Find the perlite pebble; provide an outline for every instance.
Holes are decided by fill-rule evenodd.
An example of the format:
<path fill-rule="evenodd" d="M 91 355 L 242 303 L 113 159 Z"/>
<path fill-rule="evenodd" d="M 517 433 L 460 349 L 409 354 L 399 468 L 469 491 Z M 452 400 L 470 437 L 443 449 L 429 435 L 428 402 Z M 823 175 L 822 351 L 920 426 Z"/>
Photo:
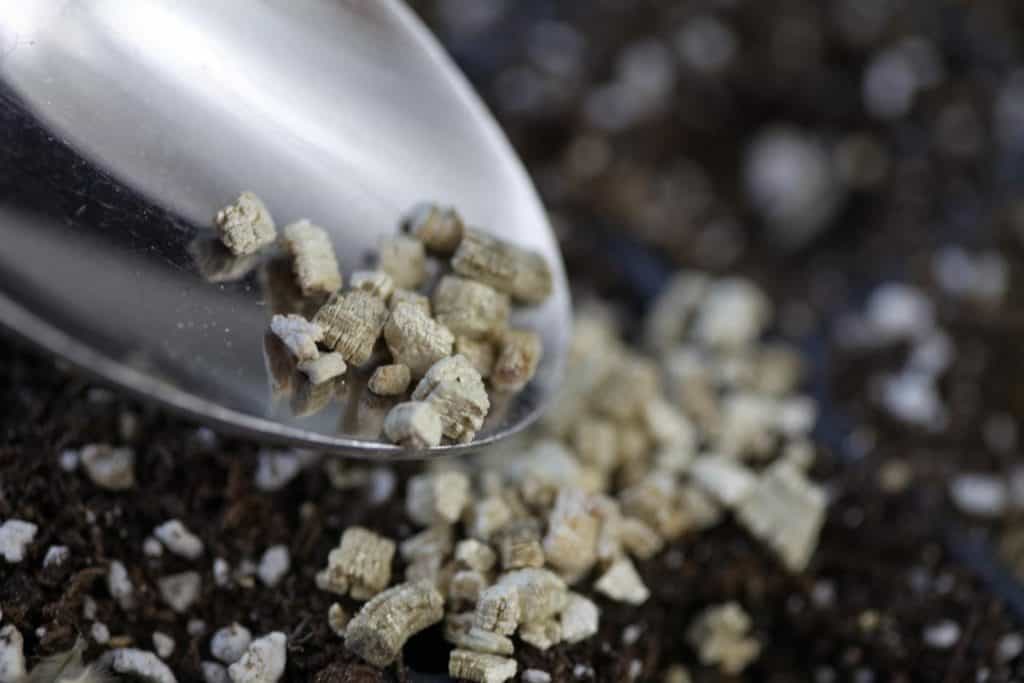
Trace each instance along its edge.
<path fill-rule="evenodd" d="M 948 619 L 927 625 L 923 630 L 922 635 L 923 640 L 928 647 L 935 649 L 948 649 L 952 647 L 959 641 L 961 633 L 961 629 L 958 623 Z"/>
<path fill-rule="evenodd" d="M 8 519 L 0 527 L 0 553 L 8 563 L 17 563 L 23 561 L 27 549 L 34 539 L 38 529 L 36 524 L 17 519 Z"/>
<path fill-rule="evenodd" d="M 125 490 L 134 487 L 134 451 L 130 448 L 114 448 L 106 444 L 90 444 L 81 449 L 81 462 L 88 476 L 96 485 L 111 490 Z"/>
<path fill-rule="evenodd" d="M 631 561 L 624 557 L 616 560 L 593 586 L 597 591 L 616 601 L 637 605 L 644 604 L 651 594 L 640 577 Z"/>
<path fill-rule="evenodd" d="M 109 642 L 111 635 L 108 627 L 102 622 L 94 622 L 90 629 L 90 634 L 94 642 L 100 645 L 104 645 Z"/>
<path fill-rule="evenodd" d="M 22 683 L 26 674 L 26 664 L 23 649 L 23 637 L 16 627 L 10 624 L 0 629 L 0 683 Z"/>
<path fill-rule="evenodd" d="M 157 582 L 159 592 L 164 602 L 180 615 L 186 613 L 199 597 L 202 586 L 201 576 L 196 571 L 187 571 L 159 578 Z"/>
<path fill-rule="evenodd" d="M 175 649 L 176 644 L 173 638 L 164 633 L 157 631 L 152 634 L 152 639 L 155 652 L 161 659 L 166 659 L 172 655 Z"/>
<path fill-rule="evenodd" d="M 286 637 L 284 633 L 278 632 L 273 632 L 253 641 L 239 660 L 229 666 L 228 673 L 232 683 L 276 683 L 284 673 L 286 662 Z"/>
<path fill-rule="evenodd" d="M 290 569 L 290 554 L 288 548 L 283 545 L 277 545 L 268 549 L 263 553 L 257 571 L 260 580 L 268 587 L 273 587 L 277 585 Z"/>
<path fill-rule="evenodd" d="M 304 374 L 310 383 L 314 385 L 322 384 L 345 374 L 347 366 L 342 355 L 337 352 L 321 353 L 317 358 L 310 360 L 303 360 L 297 364 L 297 369 Z"/>
<path fill-rule="evenodd" d="M 226 667 L 216 662 L 208 661 L 203 661 L 200 665 L 204 683 L 229 683 L 230 681 Z"/>
<path fill-rule="evenodd" d="M 165 547 L 173 553 L 187 559 L 195 560 L 202 555 L 204 547 L 202 542 L 197 536 L 187 529 L 180 520 L 172 519 L 153 529 L 153 536 L 162 542 Z"/>
<path fill-rule="evenodd" d="M 959 474 L 949 483 L 949 489 L 952 500 L 963 513 L 979 517 L 992 518 L 998 518 L 1006 511 L 1009 499 L 1009 493 L 1006 481 L 994 475 L 986 474 Z"/>
<path fill-rule="evenodd" d="M 115 673 L 137 678 L 148 683 L 176 683 L 176 678 L 172 672 L 154 653 L 132 648 L 122 648 L 113 650 L 104 655 L 103 660 Z"/>
<path fill-rule="evenodd" d="M 316 344 L 324 339 L 324 331 L 321 326 L 314 322 L 310 322 L 300 315 L 294 314 L 285 315 L 275 314 L 271 320 L 270 329 L 285 345 L 294 357 L 299 361 L 309 361 L 314 360 L 320 355 Z"/>
<path fill-rule="evenodd" d="M 236 622 L 228 626 L 217 630 L 211 638 L 210 643 L 210 651 L 215 658 L 226 664 L 232 664 L 239 660 L 249 647 L 252 641 L 251 631 L 237 622 Z"/>
<path fill-rule="evenodd" d="M 133 608 L 135 603 L 134 598 L 134 588 L 129 578 L 126 567 L 119 560 L 112 560 L 108 570 L 107 583 L 107 587 L 110 594 L 123 610 L 127 610 Z"/>

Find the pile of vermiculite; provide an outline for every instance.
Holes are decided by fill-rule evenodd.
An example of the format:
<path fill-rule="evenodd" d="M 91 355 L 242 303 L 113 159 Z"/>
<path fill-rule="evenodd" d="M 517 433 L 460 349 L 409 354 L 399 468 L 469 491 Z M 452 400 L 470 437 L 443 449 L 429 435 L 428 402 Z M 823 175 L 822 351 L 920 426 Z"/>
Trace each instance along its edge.
<path fill-rule="evenodd" d="M 506 681 L 517 675 L 516 648 L 578 643 L 597 634 L 604 599 L 640 606 L 651 596 L 633 563 L 657 555 L 669 541 L 710 528 L 731 515 L 790 571 L 803 571 L 814 549 L 826 509 L 824 492 L 805 476 L 815 452 L 807 436 L 816 415 L 814 402 L 796 394 L 802 361 L 790 348 L 759 341 L 771 318 L 770 302 L 747 280 L 681 273 L 657 301 L 644 329 L 647 354 L 620 341 L 608 310 L 592 307 L 579 311 L 564 390 L 535 432 L 474 460 L 444 460 L 408 480 L 405 515 L 420 531 L 405 539 L 387 538 L 370 528 L 348 527 L 309 588 L 344 596 L 322 616 L 350 651 L 377 667 L 391 666 L 412 634 L 443 620 L 444 636 L 454 647 L 448 664 L 453 677 L 481 682 Z M 219 625 L 201 665 L 206 681 L 278 681 L 286 672 L 287 635 L 277 631 L 255 637 L 242 624 Z M 738 674 L 761 653 L 751 619 L 739 603 L 725 603 L 692 615 L 687 638 L 702 663 Z M 116 646 L 100 661 L 114 671 L 164 683 L 176 677 L 160 657 L 174 642 L 154 636 L 154 652 Z M 74 455 L 97 485 L 115 489 L 133 486 L 130 450 L 91 445 Z M 287 547 L 274 546 L 248 571 L 216 559 L 213 574 L 217 586 L 256 578 L 271 587 L 290 571 Z M 148 555 L 166 550 L 187 559 L 203 552 L 201 540 L 173 519 L 155 529 L 144 550 Z M 157 585 L 163 601 L 183 617 L 199 595 L 197 571 L 165 576 Z M 296 455 L 261 461 L 256 486 L 270 491 L 317 458 Z M 35 525 L 9 519 L 0 530 L 6 561 L 17 561 L 35 536 Z M 25 671 L 20 634 L 10 625 L 0 634 L 0 679 Z M 109 591 L 124 610 L 132 608 L 132 582 L 121 563 L 113 561 L 107 579 Z M 550 680 L 549 672 L 527 668 L 520 679 L 540 683 Z M 396 552 L 404 559 L 405 576 L 391 575 Z M 68 672 L 83 672 L 79 651 L 75 651 Z M 672 682 L 689 680 L 684 668 L 670 670 Z M 596 601 L 583 595 L 583 587 L 599 595 Z M 94 641 L 110 635 L 93 632 Z"/>

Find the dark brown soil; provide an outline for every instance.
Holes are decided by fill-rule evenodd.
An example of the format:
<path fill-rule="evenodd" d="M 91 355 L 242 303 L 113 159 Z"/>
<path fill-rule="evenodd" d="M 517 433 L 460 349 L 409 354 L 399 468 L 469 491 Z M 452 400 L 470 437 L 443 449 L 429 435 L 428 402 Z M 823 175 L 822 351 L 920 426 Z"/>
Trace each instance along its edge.
<path fill-rule="evenodd" d="M 1024 151 L 996 141 L 991 122 L 999 89 L 1024 52 L 1024 6 L 1014 0 L 977 2 L 903 0 L 874 39 L 860 45 L 845 40 L 831 2 L 505 2 L 498 20 L 478 34 L 454 32 L 434 0 L 415 2 L 487 99 L 529 166 L 556 221 L 570 270 L 582 293 L 601 293 L 639 311 L 661 283 L 670 263 L 753 274 L 776 299 L 784 328 L 814 359 L 809 388 L 823 404 L 818 437 L 825 451 L 814 475 L 827 483 L 832 500 L 820 547 L 806 575 L 790 576 L 732 524 L 679 542 L 639 568 L 655 597 L 639 610 L 600 601 L 603 611 L 599 637 L 543 654 L 523 644 L 517 653 L 521 669 L 536 665 L 560 681 L 622 681 L 639 665 L 641 680 L 656 680 L 672 663 L 685 663 L 698 682 L 723 679 L 698 665 L 682 634 L 696 610 L 734 597 L 746 607 L 766 648 L 746 679 L 774 681 L 1009 681 L 1024 678 L 1024 661 L 999 655 L 1000 638 L 1020 631 L 1024 597 L 994 550 L 1013 520 L 981 525 L 956 514 L 946 496 L 947 481 L 961 470 L 1003 471 L 1017 462 L 1019 452 L 993 453 L 978 426 L 992 412 L 1024 417 L 1020 233 L 1008 216 L 1024 185 Z M 169 662 L 181 680 L 197 680 L 210 631 L 238 619 L 256 632 L 283 630 L 289 637 L 287 681 L 444 680 L 448 650 L 434 629 L 414 639 L 401 666 L 383 673 L 353 660 L 325 623 L 330 597 L 314 588 L 313 577 L 344 527 L 361 523 L 399 539 L 414 531 L 402 523 L 402 483 L 412 468 L 398 468 L 395 496 L 373 503 L 366 488 L 335 490 L 320 468 L 309 469 L 281 491 L 269 495 L 251 487 L 258 445 L 197 432 L 197 426 L 122 397 L 6 338 L 0 348 L 0 515 L 34 521 L 41 529 L 25 562 L 0 566 L 0 601 L 4 621 L 21 629 L 30 663 L 65 648 L 92 625 L 82 614 L 83 598 L 91 595 L 113 636 L 148 649 L 155 629 L 173 635 L 178 645 Z M 900 348 L 863 354 L 843 353 L 831 343 L 832 321 L 859 306 L 874 283 L 896 278 L 931 287 L 927 266 L 932 248 L 948 242 L 1001 249 L 1011 265 L 1015 281 L 1006 305 L 994 311 L 939 298 L 942 323 L 953 336 L 960 354 L 941 386 L 954 411 L 947 432 L 932 436 L 893 422 L 868 400 L 870 376 L 901 361 Z M 755 131 L 777 121 L 792 122 L 830 140 L 852 131 L 870 131 L 891 155 L 886 182 L 850 193 L 830 229 L 801 250 L 782 251 L 766 236 L 741 191 L 742 153 Z M 743 46 L 738 63 L 721 79 L 680 78 L 667 108 L 640 125 L 611 135 L 593 129 L 582 112 L 586 92 L 608 77 L 621 47 L 652 36 L 670 42 L 674 28 L 688 16 L 715 8 L 736 30 Z M 864 66 L 880 48 L 906 35 L 926 35 L 944 59 L 946 79 L 899 122 L 881 123 L 862 111 L 859 85 Z M 586 38 L 581 74 L 534 110 L 511 109 L 500 95 L 503 71 L 528 67 L 528 33 L 542 20 L 564 20 Z M 204 539 L 203 598 L 187 617 L 173 614 L 156 597 L 155 579 L 195 565 L 169 555 L 145 557 L 141 545 L 154 526 L 176 516 Z M 127 493 L 106 492 L 57 464 L 61 450 L 94 442 L 122 443 L 119 423 L 126 411 L 138 416 L 136 487 Z M 210 565 L 216 556 L 236 565 L 278 542 L 290 547 L 293 569 L 278 588 L 215 588 Z M 938 113 L 953 100 L 967 101 L 979 114 L 982 141 L 974 155 L 950 155 L 936 142 Z M 613 160 L 586 182 L 572 179 L 566 157 L 571 143 L 583 132 L 606 139 Z M 691 214 L 677 191 L 660 189 L 667 175 L 689 159 L 711 183 L 712 201 Z M 138 610 L 125 613 L 114 604 L 106 589 L 106 567 L 114 558 L 126 563 L 138 593 Z M 897 494 L 882 490 L 879 469 L 898 458 L 910 464 L 912 483 Z M 952 649 L 928 647 L 922 631 L 947 618 L 963 633 Z M 780 57 L 775 38 L 786 21 L 813 37 Z M 43 554 L 52 543 L 70 546 L 71 558 L 59 570 L 41 571 Z M 850 443 L 858 428 L 874 433 L 874 446 L 863 453 Z M 205 620 L 208 635 L 189 636 L 188 619 Z M 736 221 L 724 233 L 719 218 Z"/>

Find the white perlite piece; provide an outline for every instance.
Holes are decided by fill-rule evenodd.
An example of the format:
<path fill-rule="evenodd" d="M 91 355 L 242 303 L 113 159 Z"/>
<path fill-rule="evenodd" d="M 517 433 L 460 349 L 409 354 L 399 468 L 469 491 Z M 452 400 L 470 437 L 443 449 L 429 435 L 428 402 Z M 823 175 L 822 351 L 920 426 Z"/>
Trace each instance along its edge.
<path fill-rule="evenodd" d="M 297 449 L 283 450 L 260 449 L 259 454 L 257 468 L 254 478 L 254 485 L 262 491 L 276 491 L 282 489 L 301 472 L 303 468 L 316 462 L 319 458 L 317 452 Z"/>
<path fill-rule="evenodd" d="M 994 519 L 1000 517 L 1007 509 L 1010 497 L 1010 490 L 1006 480 L 990 474 L 971 473 L 957 475 L 949 485 L 950 496 L 957 507 L 963 513 L 978 517 Z"/>
<path fill-rule="evenodd" d="M 134 451 L 130 448 L 114 448 L 106 444 L 90 444 L 81 449 L 81 462 L 91 480 L 98 486 L 111 490 L 126 490 L 131 488 L 135 485 L 134 472 Z"/>
<path fill-rule="evenodd" d="M 761 645 L 756 639 L 748 636 L 751 625 L 750 618 L 737 603 L 731 602 L 722 605 L 710 607 L 699 614 L 690 627 L 687 633 L 687 639 L 697 652 L 701 662 L 706 665 L 718 665 L 723 672 L 733 675 L 738 674 L 760 655 Z"/>
<path fill-rule="evenodd" d="M 786 461 L 779 461 L 771 466 L 761 475 L 749 496 L 736 510 L 737 519 L 751 534 L 771 547 L 789 570 L 797 572 L 805 569 L 816 546 L 819 533 L 825 519 L 826 497 L 822 490 L 808 480 L 803 472 Z"/>
<path fill-rule="evenodd" d="M 379 269 L 391 277 L 396 287 L 412 290 L 417 288 L 423 283 L 427 276 L 425 252 L 423 243 L 416 239 L 402 235 L 380 239 L 378 247 Z"/>
<path fill-rule="evenodd" d="M 95 643 L 103 646 L 109 642 L 111 635 L 108 627 L 102 622 L 94 622 L 90 628 L 90 634 Z"/>
<path fill-rule="evenodd" d="M 440 621 L 443 617 L 443 598 L 431 581 L 423 580 L 412 583 L 403 583 L 382 592 L 365 604 L 349 623 L 346 632 L 346 647 L 369 663 L 381 668 L 388 666 L 397 658 L 407 640 L 416 633 Z"/>
<path fill-rule="evenodd" d="M 131 648 L 120 648 L 108 652 L 102 659 L 115 673 L 135 677 L 149 683 L 176 683 L 176 678 L 167 665 L 163 662 L 152 652 Z"/>
<path fill-rule="evenodd" d="M 750 281 L 740 278 L 723 278 L 713 283 L 700 306 L 695 331 L 697 338 L 709 347 L 732 348 L 745 346 L 752 343 L 761 335 L 771 316 L 771 305 L 762 292 Z"/>
<path fill-rule="evenodd" d="M 422 377 L 434 363 L 451 354 L 454 342 L 454 336 L 444 325 L 436 321 L 413 304 L 401 303 L 393 309 L 384 330 L 384 337 L 392 357 L 396 363 L 407 366 L 413 377 Z"/>
<path fill-rule="evenodd" d="M 125 610 L 131 609 L 135 606 L 134 595 L 134 588 L 128 576 L 127 570 L 124 564 L 117 560 L 112 560 L 109 566 L 107 580 L 108 591 L 121 608 Z"/>
<path fill-rule="evenodd" d="M 510 302 L 508 296 L 483 283 L 447 274 L 440 281 L 434 291 L 432 301 L 434 313 L 437 320 L 455 335 L 476 339 L 481 338 L 493 339 L 498 338 L 507 325 L 510 311 Z"/>
<path fill-rule="evenodd" d="M 296 368 L 305 375 L 311 384 L 318 385 L 344 375 L 347 370 L 347 366 L 341 353 L 336 352 L 321 353 L 316 359 L 299 361 Z"/>
<path fill-rule="evenodd" d="M 10 624 L 0 629 L 0 683 L 23 683 L 26 675 L 26 664 L 23 649 L 23 637 L 16 627 Z"/>
<path fill-rule="evenodd" d="M 377 366 L 367 384 L 369 390 L 375 394 L 382 396 L 398 396 L 403 394 L 407 391 L 411 381 L 411 372 L 409 367 L 400 363 Z"/>
<path fill-rule="evenodd" d="M 515 676 L 517 669 L 517 663 L 515 659 L 489 654 L 456 649 L 450 653 L 449 664 L 449 675 L 454 678 L 468 680 L 477 683 L 504 683 Z"/>
<path fill-rule="evenodd" d="M 247 191 L 240 194 L 236 202 L 218 211 L 215 217 L 215 227 L 221 241 L 235 255 L 253 254 L 276 240 L 276 228 L 272 217 L 265 205 L 254 193 Z"/>
<path fill-rule="evenodd" d="M 658 295 L 653 303 L 645 321 L 644 338 L 647 346 L 655 352 L 664 353 L 683 339 L 684 334 L 705 294 L 710 279 L 706 274 L 690 271 L 682 271 L 675 274 Z"/>
<path fill-rule="evenodd" d="M 215 585 L 222 588 L 227 586 L 231 583 L 230 564 L 222 558 L 216 558 L 213 563 L 212 572 L 214 579 Z"/>
<path fill-rule="evenodd" d="M 174 639 L 167 634 L 157 631 L 152 634 L 152 640 L 156 654 L 162 659 L 166 659 L 172 655 L 176 646 Z"/>
<path fill-rule="evenodd" d="M 707 455 L 698 457 L 691 466 L 690 473 L 693 481 L 727 507 L 734 507 L 743 501 L 753 490 L 757 481 L 756 475 L 748 468 L 735 460 L 724 456 Z"/>
<path fill-rule="evenodd" d="M 336 293 L 318 310 L 313 321 L 323 329 L 324 339 L 323 343 L 328 349 L 339 351 L 347 363 L 357 366 L 365 364 L 372 355 L 374 346 L 382 331 L 389 315 L 383 299 L 364 291 L 356 290 L 344 294 Z"/>
<path fill-rule="evenodd" d="M 552 293 L 552 275 L 544 258 L 538 253 L 504 241 L 475 229 L 466 229 L 451 262 L 453 270 L 464 277 L 484 283 L 526 304 L 539 304 Z"/>
<path fill-rule="evenodd" d="M 204 548 L 202 541 L 195 535 L 178 519 L 172 519 L 155 528 L 152 534 L 171 552 L 184 558 L 194 560 L 202 555 Z"/>
<path fill-rule="evenodd" d="M 320 355 L 316 344 L 324 339 L 324 331 L 319 324 L 306 320 L 303 316 L 296 314 L 283 315 L 275 314 L 271 320 L 271 330 L 285 345 L 296 359 L 301 362 L 315 360 Z"/>
<path fill-rule="evenodd" d="M 496 390 L 510 392 L 520 391 L 534 376 L 542 356 L 542 343 L 538 333 L 528 330 L 508 330 L 502 335 L 498 351 L 498 355 L 491 372 L 490 383 Z"/>
<path fill-rule="evenodd" d="M 228 667 L 228 673 L 232 683 L 275 683 L 280 679 L 284 672 L 286 664 L 286 637 L 284 633 L 278 632 L 273 632 L 253 641 L 240 659 Z"/>
<path fill-rule="evenodd" d="M 293 270 L 298 284 L 304 296 L 310 296 L 318 294 L 331 294 L 342 287 L 342 279 L 330 238 L 325 230 L 306 219 L 285 226 L 283 233 L 283 244 L 293 258 Z"/>
<path fill-rule="evenodd" d="M 216 662 L 208 661 L 203 661 L 200 665 L 204 683 L 230 683 L 230 681 L 226 667 Z"/>
<path fill-rule="evenodd" d="M 470 480 L 465 473 L 458 471 L 444 471 L 417 475 L 410 479 L 407 486 L 406 511 L 409 517 L 418 524 L 425 526 L 437 523 L 452 524 L 459 519 L 470 498 Z"/>
<path fill-rule="evenodd" d="M 383 429 L 386 437 L 391 441 L 405 448 L 416 450 L 440 446 L 443 430 L 441 417 L 431 404 L 423 401 L 411 401 L 398 404 L 391 409 L 385 418 Z"/>
<path fill-rule="evenodd" d="M 450 254 L 455 251 L 462 239 L 464 228 L 463 220 L 453 208 L 443 207 L 427 202 L 422 202 L 413 207 L 404 221 L 405 228 L 415 236 L 427 249 L 440 254 Z"/>
<path fill-rule="evenodd" d="M 70 550 L 67 546 L 59 545 L 53 545 L 48 548 L 43 560 L 43 567 L 46 568 L 53 566 L 60 566 L 70 558 Z M 2 540 L 0 540 L 0 555 L 4 554 L 2 548 L 3 544 Z M 2 538 L 3 532 L 2 527 L 0 527 L 0 539 Z"/>
<path fill-rule="evenodd" d="M 649 598 L 650 593 L 637 572 L 633 564 L 628 558 L 622 557 L 616 560 L 612 564 L 593 586 L 597 591 L 614 600 L 635 605 L 643 604 Z"/>
<path fill-rule="evenodd" d="M 525 683 L 550 683 L 552 679 L 550 673 L 537 669 L 527 669 L 522 672 L 521 679 Z"/>
<path fill-rule="evenodd" d="M 200 573 L 193 571 L 188 571 L 161 577 L 157 582 L 159 591 L 164 602 L 180 615 L 186 613 L 199 597 L 201 591 L 202 583 Z"/>
<path fill-rule="evenodd" d="M 148 557 L 155 558 L 162 557 L 164 549 L 160 541 L 153 537 L 150 536 L 143 540 L 142 550 L 144 555 Z"/>
<path fill-rule="evenodd" d="M 269 548 L 263 553 L 257 570 L 257 574 L 262 582 L 269 587 L 273 587 L 277 585 L 290 569 L 290 554 L 288 548 L 283 545 L 277 545 Z"/>
<path fill-rule="evenodd" d="M 865 318 L 876 338 L 875 343 L 887 343 L 893 341 L 918 338 L 931 331 L 935 326 L 935 312 L 933 303 L 927 294 L 914 287 L 900 283 L 887 283 L 880 286 L 873 291 L 866 305 Z"/>
<path fill-rule="evenodd" d="M 239 660 L 248 649 L 252 641 L 251 632 L 244 626 L 236 622 L 216 631 L 210 639 L 210 649 L 212 656 L 226 664 L 232 664 Z"/>
<path fill-rule="evenodd" d="M 923 629 L 922 638 L 925 644 L 929 647 L 935 649 L 948 649 L 954 646 L 959 641 L 961 634 L 961 628 L 957 622 L 947 619 L 928 625 Z"/>
<path fill-rule="evenodd" d="M 343 638 L 345 637 L 347 626 L 350 620 L 350 616 L 342 606 L 338 603 L 334 603 L 329 607 L 327 617 L 329 626 L 336 636 Z"/>
<path fill-rule="evenodd" d="M 427 401 L 440 416 L 444 435 L 460 443 L 469 443 L 482 426 L 490 407 L 490 401 L 480 375 L 465 357 L 457 355 L 442 359 L 432 366 L 413 392 L 412 397 L 413 401 Z"/>
<path fill-rule="evenodd" d="M 350 283 L 352 290 L 365 292 L 383 301 L 387 301 L 393 293 L 395 289 L 395 285 L 390 275 L 382 271 L 376 270 L 362 270 L 353 272 L 350 279 Z"/>
<path fill-rule="evenodd" d="M 7 519 L 0 527 L 0 553 L 8 563 L 17 563 L 23 561 L 27 549 L 34 539 L 38 529 L 36 524 L 17 519 Z"/>
<path fill-rule="evenodd" d="M 567 643 L 574 644 L 582 641 L 596 634 L 599 628 L 599 618 L 600 612 L 598 606 L 591 600 L 577 593 L 570 592 L 568 596 L 568 600 L 561 614 L 560 619 L 562 638 Z"/>
<path fill-rule="evenodd" d="M 343 596 L 348 591 L 353 599 L 364 600 L 372 597 L 387 587 L 391 577 L 391 563 L 396 549 L 394 542 L 362 527 L 348 527 L 343 534 L 340 545 L 329 553 L 327 569 L 323 572 L 323 589 Z"/>

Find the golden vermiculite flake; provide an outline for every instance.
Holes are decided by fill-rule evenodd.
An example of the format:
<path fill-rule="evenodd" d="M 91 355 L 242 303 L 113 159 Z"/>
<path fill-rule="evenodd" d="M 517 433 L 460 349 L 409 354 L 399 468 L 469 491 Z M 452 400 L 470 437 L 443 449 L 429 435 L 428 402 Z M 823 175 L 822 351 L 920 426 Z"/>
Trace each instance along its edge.
<path fill-rule="evenodd" d="M 467 521 L 467 530 L 471 537 L 484 541 L 489 541 L 512 517 L 513 513 L 508 504 L 501 496 L 492 495 L 474 502 Z"/>
<path fill-rule="evenodd" d="M 422 310 L 428 316 L 432 315 L 432 311 L 429 297 L 411 290 L 398 288 L 392 294 L 388 301 L 388 307 L 392 312 L 400 303 L 406 303 L 414 305 Z"/>
<path fill-rule="evenodd" d="M 423 243 L 418 240 L 400 235 L 381 239 L 378 254 L 378 268 L 392 277 L 395 287 L 409 289 L 415 289 L 423 283 L 427 276 L 425 252 Z"/>
<path fill-rule="evenodd" d="M 387 587 L 391 577 L 391 564 L 395 551 L 395 542 L 364 528 L 355 526 L 347 528 L 342 536 L 340 545 L 328 554 L 328 566 L 322 583 L 326 590 L 337 593 L 344 594 L 347 590 L 353 599 L 364 600 L 375 595 Z"/>
<path fill-rule="evenodd" d="M 455 251 L 462 239 L 464 228 L 463 220 L 454 209 L 442 207 L 429 203 L 422 203 L 414 206 L 406 221 L 406 228 L 428 249 L 439 254 L 450 254 Z"/>
<path fill-rule="evenodd" d="M 525 623 L 519 627 L 518 634 L 520 639 L 538 649 L 544 652 L 562 641 L 562 630 L 560 621 L 550 617 L 540 621 Z"/>
<path fill-rule="evenodd" d="M 540 303 L 550 295 L 552 290 L 552 275 L 546 261 L 540 254 L 509 243 L 475 229 L 466 229 L 461 242 L 452 259 L 453 270 L 460 275 L 485 283 L 521 302 L 532 304 Z"/>
<path fill-rule="evenodd" d="M 441 418 L 444 435 L 460 443 L 469 443 L 481 427 L 490 408 L 490 402 L 482 378 L 465 357 L 458 355 L 442 359 L 432 366 L 417 386 L 412 395 L 414 401 L 426 401 L 435 409 Z"/>
<path fill-rule="evenodd" d="M 577 643 L 596 634 L 599 627 L 599 609 L 595 603 L 588 598 L 576 593 L 569 593 L 566 605 L 562 611 L 560 616 L 562 639 L 571 644 Z"/>
<path fill-rule="evenodd" d="M 496 562 L 496 554 L 490 546 L 476 539 L 466 539 L 459 542 L 455 548 L 455 558 L 457 562 L 466 567 L 481 572 L 489 572 L 494 566 Z"/>
<path fill-rule="evenodd" d="M 491 384 L 498 390 L 513 392 L 521 390 L 534 376 L 542 355 L 542 344 L 538 333 L 528 330 L 507 330 L 502 337 L 497 358 L 490 377 Z"/>
<path fill-rule="evenodd" d="M 408 367 L 413 377 L 422 377 L 434 363 L 451 354 L 454 341 L 454 336 L 446 327 L 427 315 L 419 308 L 412 304 L 404 303 L 394 307 L 384 329 L 384 338 L 394 361 Z"/>
<path fill-rule="evenodd" d="M 496 351 L 493 344 L 488 340 L 472 338 L 461 334 L 455 338 L 453 353 L 465 356 L 484 379 L 489 378 L 493 369 L 496 357 Z"/>
<path fill-rule="evenodd" d="M 422 525 L 441 524 L 452 524 L 458 520 L 470 499 L 470 480 L 464 472 L 453 470 L 451 471 L 429 472 L 411 477 L 407 485 L 406 510 L 409 517 L 415 522 Z"/>
<path fill-rule="evenodd" d="M 520 618 L 522 623 L 540 622 L 562 611 L 568 602 L 568 589 L 563 579 L 549 569 L 525 568 L 503 574 L 497 583 L 516 588 L 520 604 Z"/>
<path fill-rule="evenodd" d="M 499 548 L 502 562 L 502 567 L 506 570 L 519 569 L 529 567 L 542 567 L 545 562 L 544 550 L 541 545 L 539 525 L 532 519 L 526 518 L 508 523 L 497 533 L 497 544 Z"/>
<path fill-rule="evenodd" d="M 477 603 L 475 613 L 475 625 L 482 630 L 494 632 L 505 635 L 510 635 L 514 633 L 520 622 L 521 613 L 519 595 L 517 587 L 513 585 L 499 583 L 488 588 L 482 593 Z"/>
<path fill-rule="evenodd" d="M 342 287 L 342 279 L 329 234 L 322 228 L 305 219 L 285 226 L 283 233 L 283 243 L 293 260 L 293 269 L 297 283 L 305 296 L 333 293 Z"/>
<path fill-rule="evenodd" d="M 440 445 L 442 434 L 442 421 L 440 416 L 430 403 L 419 401 L 411 401 L 398 404 L 389 411 L 384 422 L 384 432 L 386 437 L 394 443 L 415 450 L 434 447 Z"/>
<path fill-rule="evenodd" d="M 514 645 L 511 639 L 501 634 L 481 629 L 475 625 L 475 614 L 470 612 L 455 614 L 450 614 L 445 621 L 444 636 L 445 640 L 460 649 L 498 655 L 512 655 L 514 651 Z"/>
<path fill-rule="evenodd" d="M 433 294 L 433 308 L 436 319 L 450 330 L 453 334 L 467 337 L 497 339 L 507 327 L 510 309 L 509 297 L 486 284 L 453 275 L 445 275 L 439 282 Z"/>
<path fill-rule="evenodd" d="M 369 391 L 380 396 L 397 396 L 405 393 L 411 381 L 411 373 L 409 367 L 400 363 L 377 366 L 367 384 Z"/>
<path fill-rule="evenodd" d="M 600 521 L 589 508 L 587 496 L 580 491 L 564 487 L 559 493 L 554 507 L 549 517 L 547 533 L 543 541 L 543 546 L 548 563 L 571 580 L 587 572 L 597 560 L 597 544 L 600 527 Z"/>
<path fill-rule="evenodd" d="M 701 662 L 706 665 L 718 664 L 722 671 L 732 675 L 739 674 L 748 664 L 759 656 L 761 649 L 760 641 L 748 635 L 751 625 L 750 618 L 737 603 L 731 602 L 707 608 L 699 614 L 688 630 L 687 639 L 697 651 Z"/>
<path fill-rule="evenodd" d="M 436 524 L 406 539 L 400 544 L 399 549 L 401 556 L 408 562 L 428 557 L 444 558 L 452 551 L 453 537 L 452 526 L 445 524 Z"/>
<path fill-rule="evenodd" d="M 251 254 L 272 243 L 276 238 L 276 229 L 274 221 L 264 203 L 254 193 L 246 191 L 241 194 L 236 202 L 218 211 L 215 217 L 215 226 L 222 243 L 235 255 Z"/>
<path fill-rule="evenodd" d="M 443 597 L 429 580 L 399 584 L 375 596 L 352 618 L 346 629 L 346 648 L 374 666 L 382 668 L 389 666 L 399 655 L 405 643 L 411 636 L 443 619 Z"/>
<path fill-rule="evenodd" d="M 472 681 L 476 683 L 502 683 L 511 679 L 517 674 L 517 663 L 515 659 L 489 654 L 460 649 L 455 649 L 450 653 L 449 664 L 449 676 L 458 679 Z"/>
<path fill-rule="evenodd" d="M 452 601 L 475 604 L 483 590 L 490 584 L 487 577 L 480 572 L 472 570 L 456 570 L 451 577 L 448 590 L 448 599 Z"/>
<path fill-rule="evenodd" d="M 336 293 L 319 309 L 313 320 L 324 330 L 323 344 L 330 349 L 340 352 L 347 363 L 356 366 L 364 365 L 372 355 L 374 346 L 383 329 L 388 317 L 388 312 L 383 300 L 366 292 L 356 290 L 344 294 Z"/>
<path fill-rule="evenodd" d="M 351 289 L 366 292 L 386 302 L 391 296 L 395 289 L 395 285 L 390 275 L 380 270 L 363 270 L 353 272 L 350 279 Z"/>

